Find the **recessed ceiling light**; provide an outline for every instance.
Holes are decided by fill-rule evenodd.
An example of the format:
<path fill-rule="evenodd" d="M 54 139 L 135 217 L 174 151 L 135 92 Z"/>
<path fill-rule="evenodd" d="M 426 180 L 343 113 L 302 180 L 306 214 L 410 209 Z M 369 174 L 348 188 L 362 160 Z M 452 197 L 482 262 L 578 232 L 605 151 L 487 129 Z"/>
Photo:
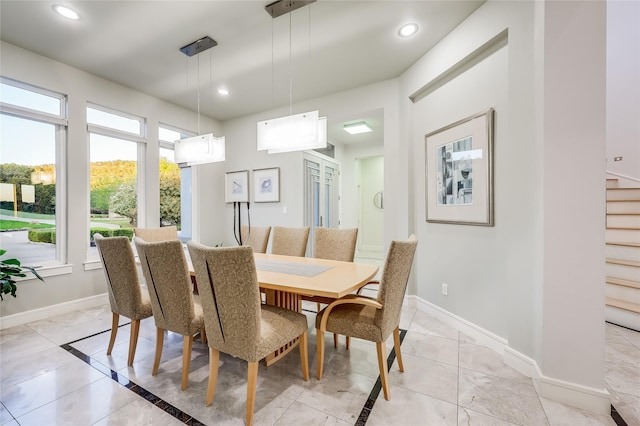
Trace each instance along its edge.
<path fill-rule="evenodd" d="M 370 126 L 365 122 L 354 122 L 356 123 L 352 123 L 343 125 L 343 129 L 347 132 L 353 135 L 362 133 L 371 132 L 372 130 Z"/>
<path fill-rule="evenodd" d="M 409 37 L 415 34 L 418 30 L 418 25 L 414 23 L 404 24 L 399 30 L 398 33 L 399 36 L 404 37 Z"/>
<path fill-rule="evenodd" d="M 219 94 L 224 96 L 229 95 L 230 91 L 224 88 L 221 88 L 217 91 Z"/>
<path fill-rule="evenodd" d="M 73 10 L 65 6 L 59 5 L 54 5 L 53 8 L 57 13 L 69 19 L 75 20 L 79 20 L 79 15 Z"/>

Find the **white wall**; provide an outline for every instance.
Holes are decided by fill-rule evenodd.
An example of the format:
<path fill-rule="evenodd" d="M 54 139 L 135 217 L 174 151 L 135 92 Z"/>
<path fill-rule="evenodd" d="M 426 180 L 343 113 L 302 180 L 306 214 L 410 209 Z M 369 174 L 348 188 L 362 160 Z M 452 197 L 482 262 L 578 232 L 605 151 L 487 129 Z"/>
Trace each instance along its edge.
<path fill-rule="evenodd" d="M 159 223 L 159 187 L 157 127 L 159 123 L 169 124 L 189 130 L 196 131 L 197 117 L 195 113 L 97 77 L 60 63 L 2 42 L 1 47 L 0 75 L 67 95 L 69 112 L 67 156 L 68 186 L 67 210 L 68 216 L 68 264 L 72 265 L 72 273 L 46 278 L 45 284 L 35 280 L 20 282 L 16 299 L 8 298 L 0 305 L 3 317 L 43 307 L 95 296 L 106 292 L 105 282 L 102 270 L 85 270 L 84 263 L 87 255 L 89 222 L 88 141 L 86 118 L 86 105 L 90 102 L 147 118 L 148 138 L 146 153 L 146 174 L 145 178 L 147 203 L 145 223 Z M 203 117 L 201 121 L 202 131 L 218 133 L 221 128 L 220 124 Z"/>
<path fill-rule="evenodd" d="M 640 181 L 640 1 L 607 0 L 607 108 L 606 112 L 607 122 L 607 149 L 606 154 L 608 170 Z M 623 157 L 622 161 L 614 162 L 614 157 Z"/>
<path fill-rule="evenodd" d="M 601 2 L 488 2 L 449 34 L 401 77 L 401 128 L 409 129 L 401 139 L 411 160 L 410 175 L 407 181 L 411 194 L 407 213 L 419 241 L 414 269 L 415 287 L 409 290 L 429 303 L 504 339 L 509 353 L 529 365 L 530 373 L 541 377 L 543 395 L 600 411 L 608 409 L 603 372 L 604 323 L 603 306 L 604 189 L 604 72 L 604 13 Z M 424 134 L 490 107 L 496 109 L 494 159 L 495 227 L 486 227 L 425 223 Z M 507 30 L 506 45 L 483 56 L 483 46 Z M 480 57 L 472 67 L 464 64 L 464 58 Z M 407 97 L 421 93 L 428 88 L 414 105 Z M 441 283 L 448 283 L 448 296 L 441 295 Z M 399 171 L 391 166 L 386 172 L 393 174 Z"/>
<path fill-rule="evenodd" d="M 236 245 L 233 235 L 233 206 L 225 204 L 223 195 L 224 181 L 224 172 L 272 167 L 280 167 L 281 201 L 277 203 L 250 203 L 251 225 L 260 226 L 302 226 L 304 222 L 303 213 L 303 161 L 301 152 L 277 154 L 269 154 L 264 151 L 256 152 L 256 125 L 258 121 L 274 118 L 288 114 L 288 108 L 282 108 L 223 122 L 223 132 L 226 139 L 226 162 L 217 164 L 199 166 L 199 192 L 201 203 L 201 243 L 212 244 L 223 241 L 225 245 Z M 355 111 L 384 110 L 385 140 L 397 141 L 397 83 L 394 79 L 295 104 L 293 108 L 294 113 L 318 109 L 321 116 L 327 116 L 329 121 L 334 116 L 344 116 Z M 352 184 L 352 157 L 348 149 L 336 148 L 336 160 L 340 163 L 343 172 L 341 186 L 343 191 Z M 385 182 L 385 187 L 393 187 L 401 184 L 394 179 L 389 183 Z M 242 222 L 246 223 L 246 207 L 243 207 Z M 352 202 L 349 197 L 342 197 L 345 203 Z M 378 147 L 372 150 L 379 154 L 382 148 Z M 283 207 L 287 207 L 287 214 L 283 213 Z M 371 149 L 362 147 L 364 153 Z"/>

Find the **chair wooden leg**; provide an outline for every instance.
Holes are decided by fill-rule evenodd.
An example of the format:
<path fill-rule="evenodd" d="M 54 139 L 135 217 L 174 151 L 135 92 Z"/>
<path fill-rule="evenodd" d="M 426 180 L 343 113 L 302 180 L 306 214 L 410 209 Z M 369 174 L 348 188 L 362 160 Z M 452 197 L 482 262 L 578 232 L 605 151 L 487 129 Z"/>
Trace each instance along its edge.
<path fill-rule="evenodd" d="M 338 335 L 335 333 L 333 333 L 334 348 L 337 348 L 338 344 Z"/>
<path fill-rule="evenodd" d="M 307 381 L 309 380 L 309 374 L 308 351 L 308 333 L 306 330 L 300 337 L 300 341 L 299 346 L 301 361 L 303 377 L 304 380 Z"/>
<path fill-rule="evenodd" d="M 350 346 L 350 336 L 346 336 L 346 346 L 345 344 L 346 350 L 349 350 Z"/>
<path fill-rule="evenodd" d="M 200 333 L 201 341 L 201 343 L 206 344 L 207 342 L 207 338 L 205 329 L 203 328 Z"/>
<path fill-rule="evenodd" d="M 111 355 L 112 350 L 115 342 L 118 329 L 119 319 L 119 314 L 118 314 L 112 312 L 112 327 L 111 332 L 110 339 L 107 351 L 107 355 Z"/>
<path fill-rule="evenodd" d="M 253 423 L 252 422 L 254 411 L 256 391 L 258 371 L 258 362 L 248 362 L 248 376 L 247 391 L 246 414 L 246 425 L 249 426 Z"/>
<path fill-rule="evenodd" d="M 127 365 L 132 366 L 134 360 L 137 344 L 140 326 L 140 320 L 131 320 L 131 329 L 129 346 L 128 361 Z"/>
<path fill-rule="evenodd" d="M 377 354 L 380 373 L 381 382 L 384 394 L 384 398 L 387 400 L 390 400 L 390 395 L 388 383 L 388 376 L 386 359 L 386 345 L 384 341 L 380 342 L 376 342 Z"/>
<path fill-rule="evenodd" d="M 157 327 L 156 340 L 155 357 L 152 372 L 152 376 L 155 376 L 157 374 L 160 361 L 163 348 L 164 333 L 164 329 L 158 328 Z"/>
<path fill-rule="evenodd" d="M 183 350 L 182 373 L 182 378 L 181 389 L 184 390 L 188 387 L 188 382 L 190 366 L 192 349 L 193 340 L 193 336 L 183 336 Z"/>
<path fill-rule="evenodd" d="M 206 405 L 208 406 L 212 404 L 214 397 L 215 389 L 217 381 L 218 372 L 219 366 L 219 350 L 209 347 L 209 375 L 207 391 L 206 398 Z"/>
<path fill-rule="evenodd" d="M 316 376 L 319 381 L 322 377 L 323 372 L 324 350 L 324 333 L 320 329 L 316 329 L 317 343 L 316 353 L 317 371 Z"/>
<path fill-rule="evenodd" d="M 321 305 L 318 301 L 317 306 L 317 312 L 320 312 L 321 308 Z"/>
<path fill-rule="evenodd" d="M 394 348 L 400 372 L 404 372 L 403 362 L 401 353 L 400 344 L 400 336 L 399 327 L 396 327 L 396 328 L 393 333 L 394 341 Z"/>

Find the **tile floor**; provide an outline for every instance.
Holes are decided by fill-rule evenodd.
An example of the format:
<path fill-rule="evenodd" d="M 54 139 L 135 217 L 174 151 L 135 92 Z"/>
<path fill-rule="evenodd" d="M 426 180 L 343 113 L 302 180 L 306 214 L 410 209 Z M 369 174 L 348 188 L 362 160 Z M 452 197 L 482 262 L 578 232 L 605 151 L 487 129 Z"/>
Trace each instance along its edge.
<path fill-rule="evenodd" d="M 296 350 L 271 367 L 260 366 L 254 422 L 260 425 L 548 425 L 616 425 L 612 417 L 577 409 L 538 397 L 531 380 L 504 364 L 500 356 L 488 348 L 475 344 L 471 338 L 414 308 L 404 308 L 400 327 L 406 331 L 402 345 L 405 373 L 400 373 L 395 362 L 390 369 L 391 401 L 376 396 L 377 366 L 374 344 L 353 339 L 350 351 L 345 351 L 343 337 L 338 348 L 333 348 L 328 334 L 324 377 L 320 382 L 315 377 L 315 346 L 314 313 L 307 311 L 310 327 L 309 353 L 312 376 L 308 382 L 302 381 L 299 356 Z M 150 374 L 155 342 L 155 327 L 152 319 L 143 321 L 134 366 L 126 368 L 129 332 L 127 325 L 121 326 L 112 356 L 106 357 L 111 317 L 109 306 L 80 311 L 0 331 L 0 425 L 102 425 L 243 424 L 246 392 L 246 363 L 222 354 L 214 403 L 207 408 L 204 403 L 208 373 L 208 353 L 206 345 L 195 342 L 188 390 L 180 391 L 182 337 L 169 332 L 166 338 L 159 374 L 152 378 Z M 640 333 L 607 324 L 606 377 L 613 404 L 628 425 L 640 425 Z"/>

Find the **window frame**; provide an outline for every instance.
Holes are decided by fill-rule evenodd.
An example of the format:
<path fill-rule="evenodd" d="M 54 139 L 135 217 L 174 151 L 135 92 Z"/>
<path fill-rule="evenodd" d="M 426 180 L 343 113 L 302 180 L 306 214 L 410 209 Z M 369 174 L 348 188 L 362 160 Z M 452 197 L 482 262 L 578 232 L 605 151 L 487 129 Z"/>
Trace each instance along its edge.
<path fill-rule="evenodd" d="M 44 277 L 72 273 L 71 265 L 68 265 L 68 226 L 67 222 L 68 212 L 67 157 L 68 113 L 68 99 L 67 95 L 49 90 L 23 82 L 0 76 L 0 81 L 4 84 L 28 91 L 55 98 L 60 101 L 60 111 L 59 115 L 52 114 L 3 102 L 0 102 L 0 113 L 17 118 L 49 124 L 54 126 L 54 130 L 56 181 L 56 212 L 55 216 L 56 226 L 56 255 L 55 259 L 43 262 L 37 268 L 40 275 Z"/>
<path fill-rule="evenodd" d="M 85 118 L 89 108 L 95 109 L 100 111 L 134 120 L 140 122 L 140 133 L 137 135 L 134 133 L 96 124 L 91 124 L 87 121 L 88 164 L 87 173 L 87 182 L 90 182 L 91 175 L 90 169 L 91 135 L 94 134 L 136 143 L 136 167 L 137 171 L 136 176 L 137 204 L 137 221 L 138 223 L 146 217 L 146 195 L 145 191 L 146 162 L 147 134 L 147 118 L 135 115 L 111 108 L 102 106 L 88 101 L 85 108 Z M 90 220 L 88 220 L 86 232 L 87 237 L 86 241 L 87 247 L 85 259 L 85 270 L 100 268 L 100 260 L 91 255 L 90 234 Z M 88 202 L 87 211 L 90 219 L 90 184 L 87 188 L 88 192 L 87 197 Z"/>

